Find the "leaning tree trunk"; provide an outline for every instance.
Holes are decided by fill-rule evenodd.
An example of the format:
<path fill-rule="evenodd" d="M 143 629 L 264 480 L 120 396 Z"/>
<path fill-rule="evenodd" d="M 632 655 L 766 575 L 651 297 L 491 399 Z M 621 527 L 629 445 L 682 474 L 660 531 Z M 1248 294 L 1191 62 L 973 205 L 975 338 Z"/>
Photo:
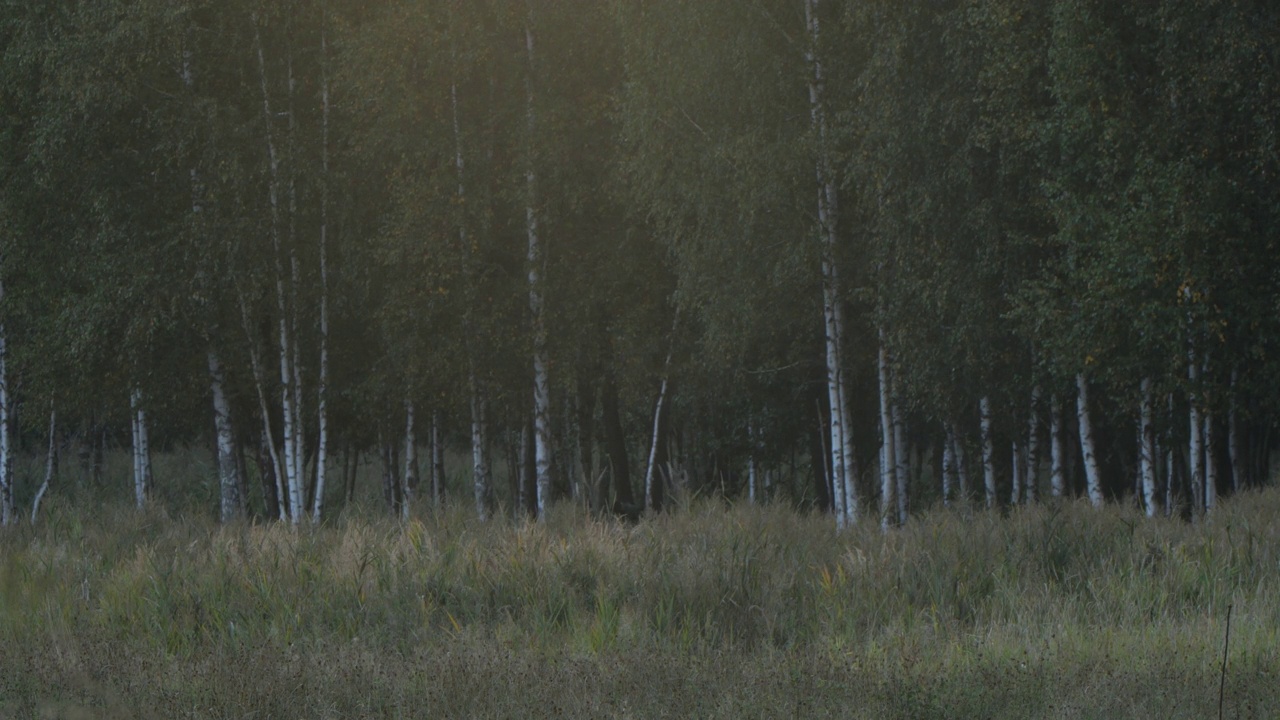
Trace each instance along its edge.
<path fill-rule="evenodd" d="M 666 426 L 665 407 L 668 394 L 671 364 L 679 325 L 679 311 L 677 308 L 674 315 L 667 355 L 664 362 L 658 396 L 655 405 L 651 442 L 646 465 L 645 484 L 645 510 L 658 510 L 662 495 L 662 488 L 655 485 L 662 482 L 659 465 L 659 452 Z"/>
<path fill-rule="evenodd" d="M 214 421 L 217 447 L 220 500 L 220 521 L 225 524 L 232 521 L 239 516 L 242 507 L 236 459 L 234 436 L 230 413 L 230 408 L 225 391 L 225 379 L 220 360 L 215 350 L 209 349 L 207 353 L 207 360 L 214 411 Z"/>
<path fill-rule="evenodd" d="M 1085 467 L 1088 494 L 1091 504 L 1095 507 L 1101 507 L 1104 502 L 1098 465 L 1088 399 L 1088 383 L 1084 373 L 1079 373 L 1076 378 L 1077 390 L 1077 412 L 1083 460 Z"/>
<path fill-rule="evenodd" d="M 994 509 L 998 502 L 995 469 L 995 454 L 992 428 L 991 405 L 989 396 L 984 395 L 980 400 L 980 424 L 985 494 L 985 504 L 987 509 Z"/>
<path fill-rule="evenodd" d="M 56 438 L 57 423 L 56 418 L 56 409 L 51 406 L 49 425 L 45 475 L 42 483 L 35 496 L 32 506 L 31 521 L 33 525 L 36 523 L 40 506 L 43 498 L 51 486 L 57 471 L 58 456 Z"/>

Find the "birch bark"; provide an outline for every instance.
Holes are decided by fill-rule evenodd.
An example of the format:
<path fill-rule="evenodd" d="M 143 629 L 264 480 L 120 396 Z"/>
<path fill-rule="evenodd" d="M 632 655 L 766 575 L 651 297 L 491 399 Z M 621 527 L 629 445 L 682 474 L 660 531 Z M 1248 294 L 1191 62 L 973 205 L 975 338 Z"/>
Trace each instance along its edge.
<path fill-rule="evenodd" d="M 892 399 L 892 412 L 894 443 L 893 442 L 896 486 L 896 512 L 898 525 L 903 525 L 907 522 L 909 509 L 909 484 L 911 465 L 908 450 L 907 429 L 900 403 L 896 397 L 896 379 L 891 368 L 890 379 L 894 395 Z"/>
<path fill-rule="evenodd" d="M 0 320 L 0 526 L 7 526 L 16 521 L 16 510 L 12 468 L 10 421 L 11 395 L 8 381 L 7 366 L 7 337 L 5 324 Z M 0 280 L 0 304 L 4 298 L 4 285 Z"/>
<path fill-rule="evenodd" d="M 1247 484 L 1245 473 L 1245 455 L 1242 444 L 1238 418 L 1239 414 L 1237 389 L 1238 371 L 1233 370 L 1230 381 L 1230 399 L 1227 422 L 1228 426 L 1228 453 L 1231 469 L 1231 488 L 1233 493 L 1239 493 Z"/>
<path fill-rule="evenodd" d="M 230 413 L 230 407 L 225 394 L 225 379 L 219 356 L 211 348 L 207 353 L 207 360 L 214 411 L 214 421 L 218 454 L 218 465 L 220 500 L 220 521 L 225 524 L 232 521 L 239 515 L 242 506 L 239 494 L 239 481 L 235 456 L 235 446 Z"/>
<path fill-rule="evenodd" d="M 1145 510 L 1148 517 L 1155 517 L 1158 512 L 1159 502 L 1156 491 L 1156 438 L 1153 419 L 1152 381 L 1150 377 L 1143 377 L 1140 386 L 1140 471 Z"/>
<path fill-rule="evenodd" d="M 404 467 L 401 484 L 401 501 L 400 508 L 402 519 L 408 520 L 410 512 L 410 505 L 414 488 L 418 485 L 418 471 L 417 442 L 415 422 L 415 404 L 410 400 L 405 400 L 406 419 L 405 434 Z"/>
<path fill-rule="evenodd" d="M 527 141 L 529 146 L 526 161 L 526 229 L 528 241 L 528 274 L 530 321 L 532 333 L 534 389 L 533 395 L 535 438 L 537 509 L 539 521 L 545 521 L 551 495 L 551 430 L 549 380 L 548 376 L 549 364 L 544 309 L 543 250 L 539 235 L 537 211 L 537 177 L 533 150 L 536 126 L 534 78 L 535 70 L 533 18 L 532 5 L 527 3 L 528 16 L 525 29 L 527 68 L 525 80 Z"/>
<path fill-rule="evenodd" d="M 330 89 L 328 69 L 327 22 L 327 3 L 321 2 L 321 183 L 319 249 L 320 294 L 319 321 L 319 372 L 317 383 L 318 434 L 315 475 L 316 479 L 312 519 L 316 524 L 320 521 L 326 484 L 328 455 L 328 408 L 327 403 L 329 367 L 328 275 L 327 242 L 329 211 L 329 170 Z"/>
<path fill-rule="evenodd" d="M 1063 497 L 1066 493 L 1066 481 L 1064 463 L 1065 450 L 1063 436 L 1061 399 L 1055 394 L 1051 399 L 1050 407 L 1051 476 L 1050 481 L 1051 493 L 1053 497 Z"/>
<path fill-rule="evenodd" d="M 990 400 L 988 396 L 983 396 L 980 400 L 980 428 L 982 449 L 985 495 L 985 504 L 987 509 L 993 509 L 998 504 L 995 470 L 995 455 Z"/>
<path fill-rule="evenodd" d="M 837 528 L 844 528 L 857 523 L 858 509 L 854 447 L 842 354 L 844 322 L 840 296 L 841 292 L 835 254 L 838 232 L 837 190 L 830 164 L 827 146 L 827 125 L 825 105 L 825 71 L 818 54 L 821 36 L 819 13 L 820 0 L 805 0 L 804 8 L 808 37 L 806 56 L 810 71 L 808 81 L 811 125 L 817 138 L 818 148 L 815 169 L 818 199 L 818 218 L 821 231 L 824 323 L 826 334 L 826 362 L 830 413 L 831 453 L 831 475 Z"/>
<path fill-rule="evenodd" d="M 880 461 L 881 499 L 881 521 L 882 529 L 887 530 L 895 523 L 897 503 L 896 497 L 897 489 L 895 440 L 887 351 L 884 344 L 884 334 L 882 329 L 878 358 L 878 372 L 881 437 Z"/>
<path fill-rule="evenodd" d="M 50 487 L 57 473 L 58 455 L 57 451 L 56 434 L 57 425 L 56 418 L 56 408 L 51 407 L 49 425 L 45 475 L 42 483 L 35 496 L 32 506 L 31 521 L 33 525 L 37 522 L 38 513 L 43 498 Z"/>
<path fill-rule="evenodd" d="M 1203 453 L 1203 425 L 1198 395 L 1199 365 L 1194 348 L 1188 350 L 1188 378 L 1190 387 L 1189 398 L 1189 460 L 1188 465 L 1190 490 L 1192 497 L 1192 511 L 1194 517 L 1199 518 L 1204 514 L 1205 508 Z"/>
<path fill-rule="evenodd" d="M 1088 399 L 1088 383 L 1084 373 L 1078 373 L 1076 378 L 1077 390 L 1077 412 L 1083 460 L 1085 467 L 1088 496 L 1092 505 L 1100 508 L 1104 502 L 1099 468 L 1096 457 L 1096 451 Z"/>
<path fill-rule="evenodd" d="M 253 18 L 254 40 L 261 88 L 265 139 L 267 145 L 269 170 L 268 197 L 271 214 L 270 232 L 272 238 L 278 320 L 278 331 L 283 430 L 283 484 L 287 495 L 289 520 L 296 525 L 299 521 L 302 504 L 302 494 L 299 479 L 299 459 L 295 431 L 294 383 L 292 370 L 293 360 L 290 337 L 285 274 L 280 227 L 279 187 L 280 181 L 280 163 L 272 129 L 274 118 L 271 107 L 265 59 L 257 17 Z"/>

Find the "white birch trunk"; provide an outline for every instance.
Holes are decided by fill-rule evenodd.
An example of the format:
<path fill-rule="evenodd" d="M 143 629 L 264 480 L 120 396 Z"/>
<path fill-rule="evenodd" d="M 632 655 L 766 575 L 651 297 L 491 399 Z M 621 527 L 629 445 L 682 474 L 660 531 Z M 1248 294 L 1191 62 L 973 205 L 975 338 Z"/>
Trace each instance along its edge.
<path fill-rule="evenodd" d="M 1238 416 L 1239 415 L 1237 383 L 1238 379 L 1238 371 L 1233 369 L 1230 382 L 1230 396 L 1227 423 L 1228 427 L 1228 452 L 1231 469 L 1231 485 L 1233 493 L 1239 493 L 1247 483 L 1245 475 L 1245 455 L 1242 447 Z"/>
<path fill-rule="evenodd" d="M 944 427 L 945 438 L 943 447 L 942 468 L 942 498 L 944 507 L 950 507 L 952 503 L 952 496 L 954 491 L 956 471 L 955 464 L 955 433 L 953 427 L 950 423 L 946 423 Z"/>
<path fill-rule="evenodd" d="M 328 284 L 327 241 L 329 198 L 329 131 L 330 105 L 327 44 L 327 6 L 322 1 L 321 14 L 321 199 L 319 243 L 319 270 L 321 283 L 319 329 L 319 375 L 317 381 L 318 434 L 315 475 L 316 479 L 312 516 L 313 522 L 320 522 L 326 485 L 328 450 L 328 424 L 327 403 L 329 364 Z"/>
<path fill-rule="evenodd" d="M 431 487 L 433 508 L 439 510 L 442 506 L 442 495 L 444 480 L 444 450 L 441 435 L 439 410 L 432 410 L 430 434 L 431 460 Z"/>
<path fill-rule="evenodd" d="M 225 524 L 232 521 L 239 515 L 241 508 L 234 443 L 229 404 L 225 392 L 225 380 L 220 360 L 215 350 L 211 348 L 207 353 L 207 360 L 214 411 L 214 422 L 218 455 L 218 468 L 220 499 L 220 521 Z"/>
<path fill-rule="evenodd" d="M 680 316 L 678 308 L 674 313 L 668 352 L 664 360 L 659 392 L 655 405 L 650 447 L 647 460 L 644 484 L 645 490 L 645 510 L 655 510 L 655 482 L 661 481 L 657 474 L 662 470 L 656 467 L 658 447 L 662 439 L 660 435 L 663 424 L 663 414 L 668 393 L 670 369 L 679 325 Z"/>
<path fill-rule="evenodd" d="M 1155 517 L 1158 511 L 1159 503 L 1156 490 L 1156 438 L 1153 419 L 1152 379 L 1144 376 L 1140 385 L 1140 472 L 1142 491 L 1147 517 Z"/>
<path fill-rule="evenodd" d="M 9 376 L 6 364 L 8 349 L 4 323 L 0 323 L 0 527 L 5 527 L 17 521 L 17 506 L 14 501 L 13 474 L 13 457 L 9 434 L 9 411 L 12 406 L 12 398 L 9 391 Z M 4 300 L 4 284 L 0 282 L 0 301 Z"/>
<path fill-rule="evenodd" d="M 1199 405 L 1198 388 L 1198 364 L 1195 351 L 1189 349 L 1188 378 L 1190 387 L 1189 396 L 1189 460 L 1190 490 L 1192 497 L 1192 515 L 1197 518 L 1201 517 L 1205 510 L 1205 503 L 1203 455 L 1203 422 Z"/>
<path fill-rule="evenodd" d="M 418 470 L 417 443 L 415 423 L 415 404 L 410 400 L 405 400 L 405 407 L 406 416 L 404 461 L 405 467 L 402 477 L 401 500 L 401 514 L 403 519 L 408 520 L 410 513 L 410 504 L 413 490 L 418 484 Z"/>
<path fill-rule="evenodd" d="M 1024 481 L 1025 463 L 1025 451 L 1016 437 L 1011 443 L 1011 453 L 1012 457 L 1011 468 L 1010 503 L 1014 507 L 1023 501 L 1022 490 Z"/>
<path fill-rule="evenodd" d="M 488 444 L 486 414 L 486 403 L 474 369 L 470 373 L 470 405 L 472 422 L 471 433 L 474 499 L 477 516 L 483 522 L 490 518 L 490 499 L 492 494 L 487 451 Z"/>
<path fill-rule="evenodd" d="M 1066 482 L 1064 462 L 1065 458 L 1065 449 L 1063 436 L 1061 399 L 1055 394 L 1050 400 L 1050 442 L 1051 466 L 1050 489 L 1053 497 L 1062 497 L 1066 495 Z"/>
<path fill-rule="evenodd" d="M 1025 471 L 1023 476 L 1025 501 L 1029 503 L 1035 503 L 1038 498 L 1038 488 L 1037 484 L 1040 459 L 1040 418 L 1038 410 L 1040 404 L 1041 388 L 1037 385 L 1032 390 L 1029 413 Z"/>
<path fill-rule="evenodd" d="M 151 473 L 149 443 L 146 412 L 142 404 L 142 391 L 136 387 L 131 391 L 130 402 L 133 429 L 132 438 L 134 465 L 133 476 L 136 508 L 140 510 L 144 508 L 151 486 Z"/>
<path fill-rule="evenodd" d="M 5 325 L 0 321 L 0 526 L 8 526 L 16 521 L 16 510 L 12 468 L 10 422 L 11 395 L 8 383 L 7 366 L 7 337 Z M 0 282 L 0 302 L 3 302 L 4 291 L 2 282 Z"/>
<path fill-rule="evenodd" d="M 528 242 L 528 276 L 530 317 L 533 349 L 535 454 L 537 509 L 539 521 L 545 522 L 551 495 L 551 432 L 548 353 L 544 311 L 543 251 L 539 236 L 537 212 L 537 180 L 533 150 L 535 142 L 536 121 L 534 99 L 534 42 L 532 5 L 525 28 L 526 50 L 528 65 L 525 81 L 526 99 L 526 119 L 529 148 L 526 160 L 526 227 Z"/>
<path fill-rule="evenodd" d="M 1175 504 L 1176 467 L 1175 462 L 1175 442 L 1171 428 L 1167 433 L 1166 464 L 1167 471 L 1165 485 L 1165 501 L 1164 505 L 1166 518 L 1173 515 Z M 1167 397 L 1167 406 L 1170 422 L 1174 422 L 1175 414 L 1175 406 L 1174 397 L 1171 392 Z"/>
<path fill-rule="evenodd" d="M 51 407 L 49 425 L 45 475 L 42 483 L 35 496 L 32 506 L 31 521 L 33 525 L 37 522 L 38 513 L 43 498 L 52 484 L 57 469 L 56 416 L 56 409 Z"/>
<path fill-rule="evenodd" d="M 263 428 L 263 436 L 267 441 L 268 449 L 273 465 L 275 480 L 276 498 L 280 521 L 285 521 L 287 516 L 286 499 L 284 489 L 284 466 L 272 431 L 265 387 L 265 374 L 252 332 L 247 307 L 242 294 L 238 294 L 242 324 L 248 343 L 251 367 Z"/>
<path fill-rule="evenodd" d="M 1077 390 L 1077 412 L 1083 459 L 1085 468 L 1088 494 L 1091 504 L 1095 507 L 1100 507 L 1104 504 L 1099 467 L 1097 463 L 1095 445 L 1088 400 L 1088 384 L 1084 373 L 1079 373 L 1076 378 Z"/>
<path fill-rule="evenodd" d="M 1218 465 L 1214 450 L 1216 443 L 1216 434 L 1212 415 L 1207 412 L 1203 415 L 1205 483 L 1205 509 L 1206 513 L 1212 512 L 1217 505 Z"/>
<path fill-rule="evenodd" d="M 280 497 L 281 507 L 287 506 L 290 521 L 297 525 L 302 502 L 298 467 L 300 459 L 297 454 L 298 447 L 295 432 L 294 383 L 292 375 L 293 358 L 289 332 L 289 315 L 286 300 L 286 278 L 282 256 L 282 246 L 280 234 L 279 171 L 279 159 L 272 130 L 274 118 L 271 108 L 264 53 L 256 16 L 254 22 L 254 38 L 262 96 L 265 141 L 267 145 L 270 176 L 268 187 L 277 308 L 283 427 L 283 483 L 287 497 Z"/>
<path fill-rule="evenodd" d="M 998 502 L 998 493 L 996 485 L 994 441 L 992 431 L 992 422 L 990 402 L 990 398 L 984 395 L 979 401 L 980 415 L 980 432 L 981 436 L 986 509 L 994 509 Z"/>
<path fill-rule="evenodd" d="M 887 530 L 895 523 L 897 503 L 896 496 L 898 484 L 896 476 L 897 464 L 897 454 L 895 450 L 895 439 L 887 349 L 884 343 L 884 333 L 881 329 L 878 357 L 878 374 L 881 436 L 880 461 L 881 501 L 881 521 L 882 529 Z"/>
<path fill-rule="evenodd" d="M 823 66 L 817 54 L 820 45 L 819 0 L 805 0 L 805 15 L 809 40 L 806 56 L 810 69 L 808 84 L 812 126 L 816 132 L 819 144 L 815 170 L 818 194 L 818 217 L 821 228 L 824 318 L 826 333 L 826 359 L 831 420 L 830 425 L 831 439 L 833 502 L 838 529 L 856 524 L 858 513 L 858 500 L 856 488 L 856 463 L 841 348 L 844 324 L 840 298 L 841 291 L 835 257 L 838 213 L 836 185 L 831 171 L 827 146 L 827 124 L 825 110 L 825 82 Z"/>
<path fill-rule="evenodd" d="M 894 442 L 893 446 L 894 456 L 896 487 L 896 503 L 897 523 L 902 526 L 907 522 L 909 510 L 909 482 L 911 471 L 911 464 L 908 451 L 907 428 L 899 401 L 895 397 L 892 401 L 892 411 Z M 890 377 L 896 395 L 896 379 L 891 369 Z"/>

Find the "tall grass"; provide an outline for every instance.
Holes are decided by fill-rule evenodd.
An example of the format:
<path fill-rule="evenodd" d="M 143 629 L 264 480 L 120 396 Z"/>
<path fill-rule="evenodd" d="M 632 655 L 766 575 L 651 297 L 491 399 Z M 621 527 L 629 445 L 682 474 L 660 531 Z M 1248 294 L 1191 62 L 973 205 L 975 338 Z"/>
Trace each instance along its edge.
<path fill-rule="evenodd" d="M 631 526 L 558 507 L 549 523 L 476 522 L 464 511 L 421 515 L 404 524 L 350 512 L 319 528 L 245 524 L 218 528 L 209 517 L 171 517 L 161 505 L 139 514 L 121 502 L 90 509 L 54 502 L 40 522 L 0 532 L 0 717 L 370 718 L 547 715 L 581 717 L 1207 717 L 1215 714 L 1226 607 L 1234 606 L 1226 699 L 1231 717 L 1268 717 L 1280 704 L 1280 490 L 1238 495 L 1202 524 L 1149 519 L 1119 506 L 1100 511 L 1072 502 L 1015 509 L 1007 516 L 966 510 L 932 511 L 885 535 L 871 523 L 837 536 L 829 519 L 778 507 L 727 506 L 711 500 Z"/>

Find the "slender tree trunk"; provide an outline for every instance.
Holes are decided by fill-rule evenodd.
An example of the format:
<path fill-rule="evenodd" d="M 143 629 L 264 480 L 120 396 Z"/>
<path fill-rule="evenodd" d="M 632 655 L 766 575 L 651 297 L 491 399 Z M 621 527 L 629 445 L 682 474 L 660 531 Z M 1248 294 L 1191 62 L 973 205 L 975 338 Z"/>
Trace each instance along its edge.
<path fill-rule="evenodd" d="M 896 497 L 898 482 L 896 477 L 897 465 L 897 454 L 895 448 L 895 438 L 891 395 L 892 391 L 887 350 L 884 343 L 884 333 L 881 329 L 878 357 L 878 375 L 880 410 L 881 441 L 880 458 L 881 502 L 881 521 L 882 529 L 887 530 L 895 523 L 897 503 Z"/>
<path fill-rule="evenodd" d="M 283 510 L 280 492 L 279 465 L 268 431 L 264 429 L 259 434 L 256 457 L 264 502 L 264 512 L 267 518 L 282 519 Z"/>
<path fill-rule="evenodd" d="M 980 428 L 982 448 L 985 495 L 985 504 L 987 509 L 994 509 L 998 502 L 995 469 L 995 452 L 992 428 L 991 406 L 989 397 L 984 395 L 980 400 Z"/>
<path fill-rule="evenodd" d="M 1173 433 L 1173 424 L 1175 420 L 1175 406 L 1174 397 L 1171 392 L 1167 397 L 1167 405 L 1170 422 L 1169 428 L 1166 432 L 1167 439 L 1166 444 L 1166 458 L 1167 474 L 1165 488 L 1165 500 L 1164 505 L 1166 517 L 1171 516 L 1175 507 L 1177 478 L 1175 449 L 1176 445 Z"/>
<path fill-rule="evenodd" d="M 487 521 L 490 516 L 492 492 L 488 458 L 488 432 L 486 414 L 486 399 L 473 367 L 470 372 L 470 404 L 472 424 L 471 435 L 474 502 L 477 515 L 481 521 Z"/>
<path fill-rule="evenodd" d="M 431 419 L 430 437 L 431 455 L 431 487 L 433 508 L 439 511 L 443 505 L 443 488 L 445 481 L 444 456 L 444 450 L 441 431 L 440 413 L 438 409 L 433 409 Z"/>
<path fill-rule="evenodd" d="M 1101 484 L 1100 473 L 1097 460 L 1088 399 L 1088 384 L 1084 373 L 1079 373 L 1076 378 L 1077 390 L 1077 411 L 1083 460 L 1085 467 L 1088 494 L 1091 504 L 1095 507 L 1101 507 L 1104 502 Z"/>
<path fill-rule="evenodd" d="M 1024 479 L 1023 474 L 1025 470 L 1025 450 L 1016 437 L 1011 441 L 1011 453 L 1012 457 L 1011 468 L 1010 505 L 1016 506 L 1023 501 L 1022 490 Z"/>
<path fill-rule="evenodd" d="M 144 507 L 152 486 L 152 480 L 147 415 L 142 403 L 142 391 L 135 387 L 130 394 L 133 431 L 134 481 L 135 506 L 140 510 Z"/>
<path fill-rule="evenodd" d="M 1231 470 L 1231 485 L 1232 493 L 1239 493 L 1246 487 L 1247 482 L 1245 453 L 1242 446 L 1242 439 L 1239 424 L 1238 391 L 1237 387 L 1238 371 L 1233 369 L 1230 381 L 1230 396 L 1227 423 L 1228 443 L 1228 453 Z"/>
<path fill-rule="evenodd" d="M 327 254 L 327 241 L 329 210 L 329 133 L 330 104 L 327 37 L 327 3 L 321 2 L 321 183 L 319 249 L 319 267 L 321 286 L 319 316 L 319 373 L 317 384 L 318 435 L 316 461 L 314 502 L 312 510 L 312 521 L 320 522 L 326 484 L 328 456 L 328 412 L 329 340 L 328 298 L 329 290 Z"/>
<path fill-rule="evenodd" d="M 1158 511 L 1158 498 L 1156 492 L 1156 439 L 1153 418 L 1152 381 L 1150 377 L 1143 377 L 1140 386 L 1140 473 L 1144 503 L 1147 517 L 1155 517 Z"/>
<path fill-rule="evenodd" d="M 0 526 L 8 526 L 16 521 L 16 507 L 12 464 L 11 413 L 12 401 L 7 372 L 7 337 L 5 325 L 0 321 Z M 0 281 L 0 304 L 4 298 L 4 287 Z"/>
<path fill-rule="evenodd" d="M 529 148 L 526 160 L 526 229 L 528 240 L 528 274 L 530 321 L 532 333 L 534 390 L 533 395 L 537 484 L 537 509 L 539 521 L 545 521 L 551 498 L 551 430 L 548 353 L 544 309 L 543 250 L 539 235 L 537 203 L 537 179 L 533 149 L 536 142 L 536 125 L 534 84 L 535 62 L 532 6 L 529 5 L 525 33 L 528 68 L 525 80 L 526 100 L 526 120 Z"/>
<path fill-rule="evenodd" d="M 207 353 L 207 360 L 214 411 L 214 421 L 216 436 L 220 498 L 220 521 L 225 524 L 231 522 L 239 516 L 242 505 L 239 495 L 239 487 L 235 455 L 235 446 L 229 405 L 225 392 L 225 381 L 221 362 L 215 350 L 210 348 Z"/>
<path fill-rule="evenodd" d="M 827 146 L 827 125 L 825 105 L 825 71 L 818 55 L 820 40 L 819 0 L 805 0 L 805 14 L 808 36 L 806 56 L 810 71 L 808 82 L 811 123 L 818 137 L 818 148 L 815 170 L 818 199 L 818 218 L 821 231 L 824 321 L 826 334 L 826 349 L 827 379 L 831 417 L 830 430 L 831 472 L 837 528 L 844 528 L 856 524 L 858 512 L 854 447 L 842 354 L 844 322 L 841 300 L 841 291 L 835 255 L 838 233 L 838 194 Z"/>
<path fill-rule="evenodd" d="M 1198 519 L 1205 513 L 1205 489 L 1203 459 L 1203 422 L 1199 401 L 1198 384 L 1199 366 L 1195 351 L 1189 349 L 1188 378 L 1190 387 L 1189 396 L 1189 460 L 1190 490 L 1192 497 L 1192 515 Z"/>
<path fill-rule="evenodd" d="M 942 499 L 945 507 L 951 506 L 957 479 L 955 451 L 956 441 L 954 427 L 950 422 L 944 424 L 944 439 L 942 463 Z"/>
<path fill-rule="evenodd" d="M 43 481 L 34 498 L 32 507 L 31 522 L 33 526 L 37 521 L 38 513 L 43 498 L 51 486 L 57 472 L 58 457 L 56 437 L 57 433 L 56 410 L 51 403 L 45 473 Z"/>
<path fill-rule="evenodd" d="M 1051 493 L 1053 497 L 1062 497 L 1066 495 L 1066 476 L 1064 463 L 1065 453 L 1062 422 L 1063 418 L 1061 401 L 1058 395 L 1051 397 L 1050 407 L 1051 474 L 1050 481 Z"/>
<path fill-rule="evenodd" d="M 890 378 L 893 391 L 891 411 L 893 426 L 894 444 L 893 442 L 896 486 L 896 507 L 897 523 L 902 526 L 907 522 L 909 509 L 909 483 L 911 472 L 911 465 L 908 449 L 907 428 L 900 404 L 896 396 L 896 377 L 891 367 Z"/>
<path fill-rule="evenodd" d="M 271 418 L 265 388 L 266 384 L 264 371 L 252 331 L 247 308 L 243 294 L 238 293 L 242 324 L 248 343 L 251 367 L 263 430 L 262 435 L 272 462 L 272 477 L 274 481 L 274 503 L 268 502 L 268 511 L 283 522 L 287 516 L 284 470 L 284 465 L 277 448 L 271 425 Z"/>
<path fill-rule="evenodd" d="M 655 402 L 651 442 L 646 465 L 645 484 L 645 509 L 650 510 L 658 510 L 661 503 L 662 488 L 655 485 L 661 482 L 659 463 L 660 444 L 664 441 L 664 431 L 666 426 L 665 413 L 665 405 L 668 393 L 671 366 L 679 325 L 680 316 L 678 308 L 674 313 L 668 350 L 664 361 L 658 396 Z"/>
<path fill-rule="evenodd" d="M 404 469 L 401 486 L 401 503 L 400 507 L 402 518 L 408 520 L 412 495 L 419 483 L 418 478 L 417 440 L 415 422 L 415 404 L 410 400 L 405 400 L 406 417 L 405 436 Z"/>
<path fill-rule="evenodd" d="M 272 129 L 274 117 L 271 107 L 264 53 L 256 16 L 254 22 L 254 38 L 262 96 L 265 140 L 267 145 L 269 166 L 268 198 L 271 215 L 270 229 L 272 240 L 278 320 L 278 331 L 283 430 L 283 479 L 288 501 L 288 515 L 291 522 L 298 524 L 302 501 L 298 449 L 295 431 L 294 382 L 292 370 L 293 362 L 289 329 L 290 314 L 287 305 L 286 280 L 280 226 L 280 204 L 279 200 L 280 164 Z"/>

